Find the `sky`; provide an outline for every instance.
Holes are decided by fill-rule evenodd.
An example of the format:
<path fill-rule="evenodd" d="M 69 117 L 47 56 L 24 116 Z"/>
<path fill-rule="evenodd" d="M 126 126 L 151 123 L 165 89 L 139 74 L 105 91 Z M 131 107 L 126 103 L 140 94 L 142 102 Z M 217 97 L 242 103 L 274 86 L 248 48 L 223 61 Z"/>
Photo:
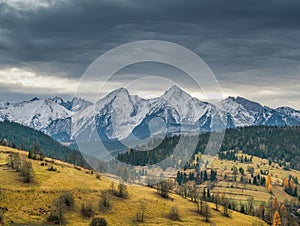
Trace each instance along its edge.
<path fill-rule="evenodd" d="M 223 96 L 241 96 L 271 107 L 289 106 L 300 110 L 300 2 L 293 0 L 225 0 L 154 0 L 148 1 L 138 0 L 0 0 L 0 101 L 19 101 L 37 96 L 43 98 L 58 96 L 70 98 L 74 95 L 85 71 L 99 56 L 112 49 L 126 43 L 143 40 L 160 40 L 176 43 L 196 53 L 208 66 L 214 74 L 223 92 Z M 106 81 L 102 95 L 121 86 L 127 87 L 131 93 L 147 98 L 161 95 L 168 87 L 175 83 L 196 97 L 202 98 L 201 94 L 183 72 L 170 66 L 158 63 L 139 63 L 120 70 L 111 81 Z M 100 91 L 96 88 L 92 88 L 93 81 L 88 81 L 86 86 L 91 98 Z"/>

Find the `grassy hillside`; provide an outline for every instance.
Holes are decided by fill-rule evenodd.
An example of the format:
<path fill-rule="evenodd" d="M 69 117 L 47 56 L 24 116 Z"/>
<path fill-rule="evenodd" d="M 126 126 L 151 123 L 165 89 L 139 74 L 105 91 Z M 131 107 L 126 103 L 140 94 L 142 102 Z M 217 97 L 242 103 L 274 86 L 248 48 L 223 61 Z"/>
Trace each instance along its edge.
<path fill-rule="evenodd" d="M 223 216 L 220 212 L 211 209 L 212 217 L 209 223 L 205 222 L 203 217 L 197 213 L 195 204 L 175 194 L 171 194 L 171 199 L 164 199 L 157 195 L 156 190 L 147 187 L 135 186 L 128 187 L 129 199 L 124 199 L 114 196 L 110 196 L 112 207 L 111 211 L 101 215 L 97 207 L 101 196 L 101 192 L 110 189 L 111 185 L 111 181 L 103 176 L 98 180 L 95 173 L 91 174 L 88 170 L 55 160 L 46 159 L 48 166 L 41 166 L 42 161 L 30 160 L 33 164 L 34 178 L 33 182 L 27 184 L 23 182 L 20 174 L 6 165 L 10 153 L 18 152 L 27 157 L 27 153 L 3 146 L 0 146 L 0 208 L 8 210 L 4 214 L 5 225 L 22 225 L 26 224 L 35 225 L 45 225 L 46 219 L 53 208 L 53 201 L 60 195 L 66 191 L 70 191 L 74 195 L 75 201 L 74 209 L 64 213 L 67 220 L 67 225 L 89 225 L 92 219 L 81 217 L 80 210 L 82 203 L 91 202 L 96 212 L 96 216 L 103 216 L 107 221 L 109 225 L 137 225 L 134 219 L 142 198 L 146 204 L 145 222 L 141 225 L 210 225 L 210 223 L 215 223 L 215 225 L 266 225 L 257 218 L 248 216 L 234 211 L 231 218 Z M 173 221 L 168 219 L 167 216 L 172 206 L 177 206 L 182 216 L 181 221 Z M 47 170 L 51 164 L 58 170 L 56 172 Z"/>

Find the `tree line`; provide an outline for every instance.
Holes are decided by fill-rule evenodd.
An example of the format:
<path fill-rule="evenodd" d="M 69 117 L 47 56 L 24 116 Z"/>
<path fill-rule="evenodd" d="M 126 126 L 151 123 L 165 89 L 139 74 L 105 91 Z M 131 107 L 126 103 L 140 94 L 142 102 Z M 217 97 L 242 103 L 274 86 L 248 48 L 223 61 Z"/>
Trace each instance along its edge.
<path fill-rule="evenodd" d="M 0 145 L 8 146 L 14 148 L 21 150 L 27 151 L 32 153 L 36 151 L 42 151 L 43 155 L 51 158 L 58 159 L 77 165 L 88 167 L 88 164 L 87 164 L 79 151 L 71 149 L 65 146 L 54 140 L 50 137 L 41 132 L 19 124 L 14 122 L 3 121 L 5 122 L 0 122 Z M 34 147 L 37 150 L 33 150 Z M 32 146 L 35 145 L 35 147 Z"/>
<path fill-rule="evenodd" d="M 235 152 L 231 152 L 228 150 L 242 150 L 243 153 L 267 159 L 272 163 L 272 161 L 289 168 L 300 170 L 300 139 L 298 139 L 300 132 L 300 127 L 281 127 L 259 126 L 254 126 L 231 129 L 227 129 L 221 146 L 219 155 L 221 159 L 226 159 L 239 161 L 248 163 L 253 160 L 244 155 L 242 159 L 237 157 Z M 122 153 L 117 156 L 118 160 L 131 165 L 150 165 L 161 161 L 172 154 L 181 137 L 179 136 L 166 137 L 156 148 L 149 151 L 140 151 L 133 149 L 129 152 Z M 207 145 L 211 132 L 197 136 L 198 142 L 197 147 L 193 149 L 194 154 L 191 157 L 191 163 L 199 153 L 203 153 Z M 182 152 L 191 148 L 187 143 L 186 146 L 182 148 Z M 176 160 L 180 159 L 180 156 L 174 156 L 176 166 Z M 186 163 L 186 168 L 190 167 L 189 163 Z M 150 143 L 145 146 L 151 146 Z M 202 162 L 201 164 L 206 164 Z"/>

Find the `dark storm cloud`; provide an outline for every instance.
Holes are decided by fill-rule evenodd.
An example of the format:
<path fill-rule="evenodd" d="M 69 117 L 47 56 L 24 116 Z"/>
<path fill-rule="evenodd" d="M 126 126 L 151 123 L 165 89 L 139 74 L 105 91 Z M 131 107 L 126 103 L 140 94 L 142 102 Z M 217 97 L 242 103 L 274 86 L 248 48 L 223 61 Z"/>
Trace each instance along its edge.
<path fill-rule="evenodd" d="M 143 39 L 155 39 L 175 42 L 193 50 L 206 61 L 215 73 L 221 84 L 225 86 L 229 84 L 243 85 L 257 77 L 262 78 L 258 86 L 272 84 L 273 80 L 284 75 L 288 83 L 280 85 L 287 88 L 289 79 L 293 81 L 299 79 L 300 45 L 299 41 L 300 33 L 300 2 L 291 0 L 268 0 L 264 1 L 258 0 L 249 1 L 231 0 L 226 1 L 216 0 L 187 1 L 177 0 L 168 1 L 156 0 L 147 1 L 135 0 L 88 0 L 84 1 L 74 0 L 66 1 L 58 1 L 48 6 L 35 9 L 22 10 L 12 7 L 7 3 L 0 1 L 0 65 L 5 66 L 27 66 L 37 71 L 41 71 L 58 76 L 65 76 L 79 78 L 88 65 L 92 62 L 102 53 L 120 44 Z"/>

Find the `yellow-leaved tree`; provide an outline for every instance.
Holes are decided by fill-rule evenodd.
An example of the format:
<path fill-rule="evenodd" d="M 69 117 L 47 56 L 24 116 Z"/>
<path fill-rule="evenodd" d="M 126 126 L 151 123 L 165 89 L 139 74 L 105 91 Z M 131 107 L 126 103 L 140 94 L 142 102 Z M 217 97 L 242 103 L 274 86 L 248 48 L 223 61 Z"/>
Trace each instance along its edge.
<path fill-rule="evenodd" d="M 285 189 L 289 187 L 289 182 L 287 176 L 284 180 L 284 187 Z"/>
<path fill-rule="evenodd" d="M 268 189 L 269 193 L 272 193 L 272 190 L 271 177 L 270 173 L 269 173 L 266 178 L 266 188 Z"/>
<path fill-rule="evenodd" d="M 276 212 L 273 214 L 273 222 L 272 226 L 280 226 L 281 225 L 281 221 L 279 212 L 278 211 L 274 211 Z"/>

